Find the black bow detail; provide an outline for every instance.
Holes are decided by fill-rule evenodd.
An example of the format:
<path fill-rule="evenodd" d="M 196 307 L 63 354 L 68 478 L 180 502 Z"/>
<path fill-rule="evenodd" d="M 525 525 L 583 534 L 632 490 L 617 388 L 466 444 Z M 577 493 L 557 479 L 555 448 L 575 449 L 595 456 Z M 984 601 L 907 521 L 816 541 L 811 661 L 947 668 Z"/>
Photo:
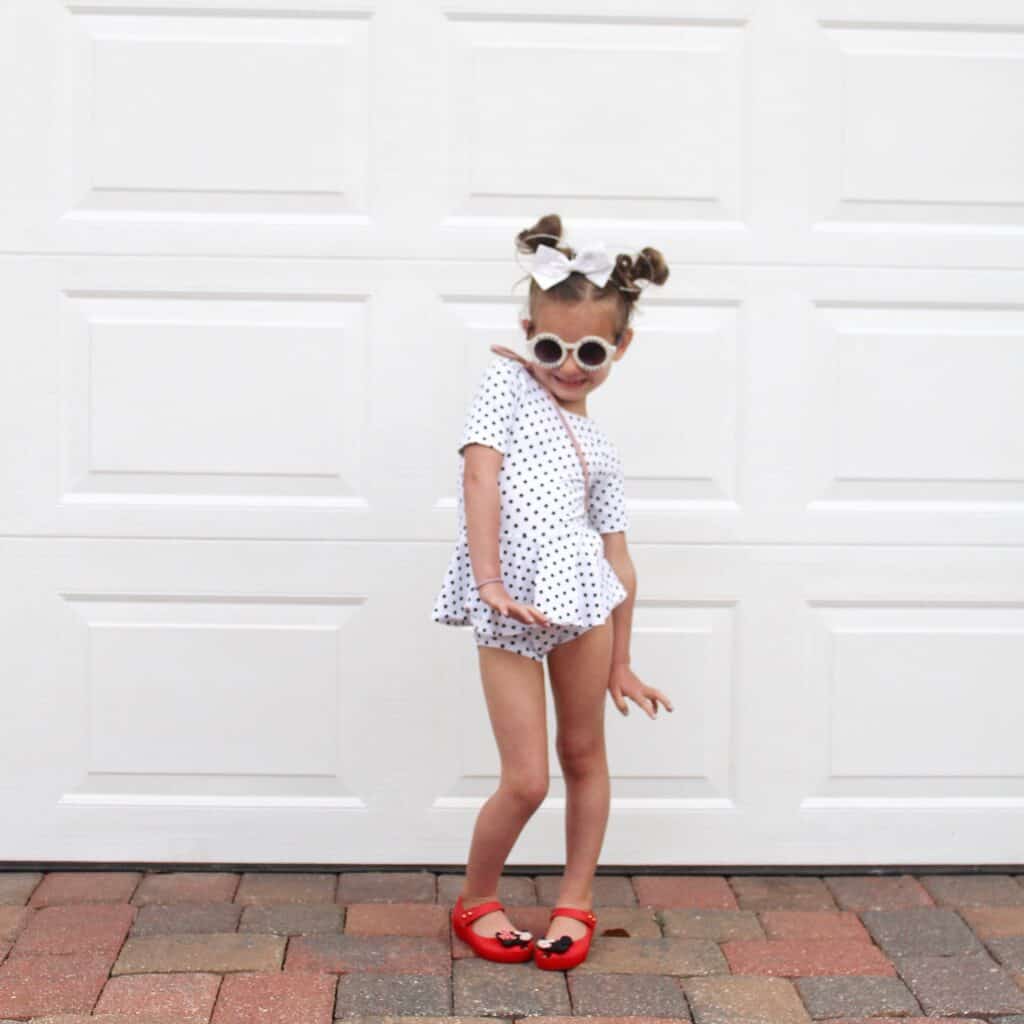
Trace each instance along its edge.
<path fill-rule="evenodd" d="M 573 941 L 572 937 L 568 935 L 563 935 L 556 940 L 552 941 L 550 945 L 546 947 L 539 947 L 543 953 L 549 955 L 552 953 L 563 953 L 569 949 Z"/>
<path fill-rule="evenodd" d="M 524 939 L 518 931 L 506 929 L 501 931 L 495 931 L 495 938 L 506 948 L 517 946 L 528 946 L 529 940 Z"/>

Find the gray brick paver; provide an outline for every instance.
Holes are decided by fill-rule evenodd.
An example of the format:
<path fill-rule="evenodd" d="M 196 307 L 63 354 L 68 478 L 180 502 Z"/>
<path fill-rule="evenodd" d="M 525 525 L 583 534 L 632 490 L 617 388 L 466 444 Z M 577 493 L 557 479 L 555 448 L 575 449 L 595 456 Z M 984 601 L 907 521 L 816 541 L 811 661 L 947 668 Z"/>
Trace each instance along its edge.
<path fill-rule="evenodd" d="M 958 907 L 975 906 L 1024 906 L 1024 886 L 1019 885 L 1009 874 L 958 874 L 919 875 L 919 880 L 938 905 Z"/>
<path fill-rule="evenodd" d="M 893 957 L 900 976 L 911 990 L 927 1014 L 937 1016 L 976 1016 L 1024 1012 L 1024 992 L 1007 972 L 986 952 L 944 956 L 911 956 Z"/>
<path fill-rule="evenodd" d="M 507 906 L 525 906 L 537 904 L 537 892 L 533 877 L 528 876 L 502 875 L 499 879 L 496 897 Z M 437 877 L 437 902 L 448 907 L 453 905 L 465 882 L 465 874 L 446 873 Z"/>
<path fill-rule="evenodd" d="M 876 976 L 818 976 L 793 979 L 806 1007 L 813 1018 L 922 1016 L 921 1007 L 903 981 L 899 978 Z"/>
<path fill-rule="evenodd" d="M 950 955 L 981 951 L 983 945 L 959 915 L 952 908 L 920 907 L 888 911 L 863 911 L 860 916 L 863 923 L 874 940 L 888 955 Z"/>
<path fill-rule="evenodd" d="M 237 971 L 276 971 L 281 969 L 287 939 L 283 937 L 234 933 L 224 934 L 210 933 L 201 935 L 173 934 L 127 938 L 112 969 L 111 974 L 164 972 L 168 971 L 225 973 Z"/>
<path fill-rule="evenodd" d="M 449 940 L 435 937 L 356 935 L 323 933 L 294 936 L 289 939 L 285 970 L 319 971 L 332 973 L 373 972 L 384 974 L 427 974 L 447 976 L 451 969 L 451 953 Z"/>
<path fill-rule="evenodd" d="M 211 903 L 179 903 L 167 904 L 149 903 L 140 905 L 130 932 L 131 937 L 150 936 L 164 934 L 230 933 L 236 931 L 243 907 L 232 902 L 215 902 Z"/>
<path fill-rule="evenodd" d="M 735 939 L 749 940 L 766 938 L 764 930 L 755 912 L 740 910 L 700 909 L 682 909 L 669 908 L 658 911 L 665 937 L 700 938 L 722 942 Z"/>
<path fill-rule="evenodd" d="M 449 1017 L 451 1008 L 451 983 L 449 977 L 419 974 L 381 974 L 354 973 L 339 976 L 333 1016 L 337 1019 L 370 1016 L 390 1016 L 401 1017 L 412 1015 Z"/>
<path fill-rule="evenodd" d="M 565 971 L 541 971 L 530 961 L 519 964 L 503 964 L 475 957 L 456 961 L 453 966 L 453 1005 L 455 1014 L 475 1016 L 559 1016 L 572 1014 Z"/>
<path fill-rule="evenodd" d="M 9 905 L 22 906 L 27 904 L 33 891 L 43 879 L 43 873 L 36 871 L 0 871 L 0 905 Z"/>
<path fill-rule="evenodd" d="M 677 977 L 663 975 L 587 974 L 571 970 L 566 974 L 574 1016 L 643 1016 L 657 1018 L 670 1018 L 687 1021 L 692 1020 L 685 995 Z"/>
<path fill-rule="evenodd" d="M 342 872 L 339 876 L 336 899 L 338 904 L 377 902 L 437 902 L 437 875 L 427 871 L 389 872 L 383 871 Z"/>
<path fill-rule="evenodd" d="M 1018 973 L 1024 972 L 1024 936 L 993 938 L 986 941 L 989 950 L 998 962 L 1011 972 Z"/>
<path fill-rule="evenodd" d="M 587 959 L 572 970 L 579 973 L 658 975 L 704 975 L 729 973 L 728 964 L 718 945 L 710 940 L 678 938 L 598 938 L 593 939 Z"/>

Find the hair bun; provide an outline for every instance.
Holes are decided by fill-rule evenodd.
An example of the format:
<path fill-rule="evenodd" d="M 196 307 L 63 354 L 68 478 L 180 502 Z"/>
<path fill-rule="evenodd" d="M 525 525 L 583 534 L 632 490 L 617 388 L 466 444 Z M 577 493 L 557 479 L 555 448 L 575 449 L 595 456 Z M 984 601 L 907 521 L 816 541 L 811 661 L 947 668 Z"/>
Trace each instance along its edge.
<path fill-rule="evenodd" d="M 530 276 L 530 304 L 541 293 L 555 301 L 576 302 L 591 298 L 598 300 L 616 299 L 621 306 L 620 330 L 628 324 L 635 304 L 644 289 L 638 282 L 661 285 L 669 278 L 669 268 L 662 253 L 657 248 L 646 246 L 634 256 L 628 253 L 620 253 L 615 256 L 613 269 L 604 288 L 599 288 L 581 274 L 573 273 L 544 292 Z M 558 250 L 571 260 L 577 255 L 570 245 L 561 244 L 563 229 L 561 217 L 554 212 L 541 217 L 530 227 L 519 232 L 514 242 L 518 253 L 535 253 L 539 245 L 546 244 Z"/>

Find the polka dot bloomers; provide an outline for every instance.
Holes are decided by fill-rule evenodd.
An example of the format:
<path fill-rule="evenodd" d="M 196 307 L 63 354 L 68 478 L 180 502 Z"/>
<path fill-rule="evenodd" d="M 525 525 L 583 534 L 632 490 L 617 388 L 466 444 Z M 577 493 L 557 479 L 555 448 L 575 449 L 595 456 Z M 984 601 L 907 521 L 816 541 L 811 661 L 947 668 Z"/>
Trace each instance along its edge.
<path fill-rule="evenodd" d="M 554 647 L 601 623 L 628 594 L 605 555 L 600 534 L 627 530 L 622 462 L 614 445 L 592 419 L 562 409 L 582 449 L 590 477 L 589 501 L 585 496 L 582 466 L 550 393 L 517 360 L 497 355 L 485 370 L 467 414 L 458 452 L 471 442 L 489 445 L 504 455 L 498 479 L 500 498 L 499 554 L 503 583 L 513 600 L 536 607 L 547 616 L 551 626 L 523 623 L 490 607 L 478 595 L 469 555 L 462 483 L 465 465 L 462 458 L 457 489 L 458 539 L 430 616 L 445 625 L 471 625 L 477 645 L 506 648 L 539 661 Z"/>

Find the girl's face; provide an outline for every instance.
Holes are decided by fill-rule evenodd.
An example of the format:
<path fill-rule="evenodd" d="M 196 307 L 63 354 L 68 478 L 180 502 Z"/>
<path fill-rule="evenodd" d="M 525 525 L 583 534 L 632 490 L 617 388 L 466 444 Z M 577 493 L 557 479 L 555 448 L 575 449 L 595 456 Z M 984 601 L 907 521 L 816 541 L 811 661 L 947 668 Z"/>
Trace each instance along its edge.
<path fill-rule="evenodd" d="M 622 358 L 633 334 L 632 328 L 625 328 L 616 342 L 615 333 L 617 310 L 614 302 L 596 302 L 588 300 L 576 303 L 536 302 L 533 320 L 525 318 L 520 320 L 527 337 L 543 331 L 551 331 L 571 345 L 586 335 L 598 335 L 615 346 L 615 353 L 602 369 L 595 371 L 584 370 L 577 362 L 574 353 L 570 352 L 561 366 L 553 369 L 532 364 L 534 373 L 563 403 L 570 405 L 583 403 L 585 396 L 601 385 L 609 375 L 612 363 Z"/>

